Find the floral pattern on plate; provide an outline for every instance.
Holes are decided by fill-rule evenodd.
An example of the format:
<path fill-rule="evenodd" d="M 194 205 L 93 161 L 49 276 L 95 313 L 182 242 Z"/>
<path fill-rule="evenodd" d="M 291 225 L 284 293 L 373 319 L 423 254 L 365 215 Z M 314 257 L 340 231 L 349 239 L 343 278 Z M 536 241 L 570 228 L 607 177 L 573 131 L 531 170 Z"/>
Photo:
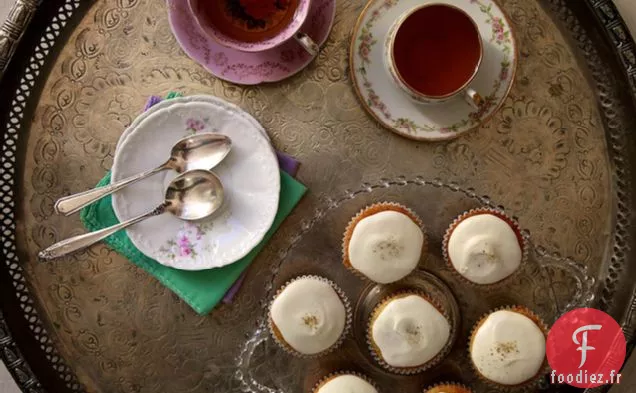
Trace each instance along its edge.
<path fill-rule="evenodd" d="M 503 12 L 492 0 L 443 0 L 439 3 L 451 4 L 461 8 L 471 15 L 477 24 L 485 44 L 483 62 L 475 79 L 470 85 L 484 97 L 485 104 L 477 111 L 460 97 L 444 103 L 427 105 L 415 103 L 395 84 L 386 68 L 384 54 L 386 37 L 393 22 L 407 10 L 420 4 L 419 0 L 371 0 L 361 15 L 355 28 L 351 48 L 351 72 L 356 90 L 365 108 L 384 126 L 397 133 L 410 138 L 421 140 L 440 140 L 449 139 L 480 125 L 496 111 L 506 97 L 512 85 L 517 61 L 516 45 L 510 25 Z"/>
<path fill-rule="evenodd" d="M 188 118 L 186 121 L 185 128 L 187 132 L 191 134 L 195 134 L 202 131 L 205 131 L 209 123 L 209 118 Z M 211 130 L 208 132 L 216 132 L 216 130 Z"/>

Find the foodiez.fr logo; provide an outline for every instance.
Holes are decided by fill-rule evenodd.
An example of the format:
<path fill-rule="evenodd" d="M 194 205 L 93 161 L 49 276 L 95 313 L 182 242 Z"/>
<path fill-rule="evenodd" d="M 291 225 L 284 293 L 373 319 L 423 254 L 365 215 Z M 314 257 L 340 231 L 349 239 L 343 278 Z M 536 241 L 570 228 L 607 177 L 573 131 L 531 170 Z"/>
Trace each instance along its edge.
<path fill-rule="evenodd" d="M 616 321 L 607 314 L 599 310 L 588 308 L 582 308 L 567 313 L 557 320 L 550 331 L 546 344 L 546 354 L 552 370 L 550 377 L 551 382 L 555 384 L 566 384 L 581 388 L 590 388 L 610 384 L 619 384 L 621 377 L 620 370 L 626 357 L 626 341 L 622 330 Z"/>

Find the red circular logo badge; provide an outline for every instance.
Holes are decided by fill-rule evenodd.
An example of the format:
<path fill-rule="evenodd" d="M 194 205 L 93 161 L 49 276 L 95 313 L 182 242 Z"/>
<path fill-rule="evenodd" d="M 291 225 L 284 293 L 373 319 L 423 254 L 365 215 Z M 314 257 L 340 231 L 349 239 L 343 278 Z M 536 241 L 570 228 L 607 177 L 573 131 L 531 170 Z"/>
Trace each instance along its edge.
<path fill-rule="evenodd" d="M 588 308 L 581 308 L 567 313 L 557 320 L 549 332 L 546 344 L 546 355 L 552 370 L 550 377 L 551 382 L 555 384 L 566 384 L 580 388 L 590 388 L 610 384 L 619 384 L 621 377 L 619 373 L 626 356 L 626 341 L 622 330 L 617 322 L 607 314 L 599 310 Z"/>

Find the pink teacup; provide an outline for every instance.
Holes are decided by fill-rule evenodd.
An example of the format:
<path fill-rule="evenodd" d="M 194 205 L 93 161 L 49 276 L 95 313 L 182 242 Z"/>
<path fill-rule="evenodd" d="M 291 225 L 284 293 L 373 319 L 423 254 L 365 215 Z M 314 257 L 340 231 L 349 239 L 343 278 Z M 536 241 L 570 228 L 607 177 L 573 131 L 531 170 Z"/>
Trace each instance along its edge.
<path fill-rule="evenodd" d="M 256 41 L 241 40 L 230 36 L 220 30 L 209 18 L 205 7 L 212 7 L 216 5 L 209 5 L 215 2 L 224 2 L 228 0 L 188 0 L 189 7 L 198 25 L 205 34 L 216 41 L 220 44 L 229 48 L 245 52 L 260 52 L 274 48 L 286 42 L 291 39 L 295 39 L 304 49 L 312 55 L 316 55 L 319 50 L 318 45 L 307 35 L 299 30 L 306 20 L 309 13 L 311 0 L 294 0 L 298 3 L 291 17 L 289 23 L 273 36 Z"/>

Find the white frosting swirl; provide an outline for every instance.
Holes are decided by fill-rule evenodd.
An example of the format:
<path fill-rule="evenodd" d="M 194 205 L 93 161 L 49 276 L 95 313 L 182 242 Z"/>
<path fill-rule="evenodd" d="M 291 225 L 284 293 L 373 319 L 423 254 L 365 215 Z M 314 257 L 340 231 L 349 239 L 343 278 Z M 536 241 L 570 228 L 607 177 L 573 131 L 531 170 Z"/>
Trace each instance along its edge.
<path fill-rule="evenodd" d="M 537 375 L 541 368 L 544 361 L 546 350 L 546 342 L 545 335 L 536 323 L 529 318 L 517 312 L 504 310 L 491 313 L 474 334 L 471 343 L 471 358 L 479 373 L 489 380 L 504 385 L 516 385 L 528 381 Z"/>
<path fill-rule="evenodd" d="M 355 225 L 348 248 L 348 255 L 351 266 L 376 283 L 389 283 L 397 281 L 405 277 L 416 268 L 421 256 L 424 239 L 423 233 L 419 226 L 409 217 L 402 213 L 394 211 L 383 211 L 364 218 Z"/>
<path fill-rule="evenodd" d="M 373 342 L 380 351 L 381 356 L 388 365 L 395 367 L 416 367 L 422 365 L 431 360 L 444 348 L 450 338 L 450 325 L 447 319 L 429 302 L 420 296 L 414 295 L 409 295 L 404 297 L 391 300 L 383 308 L 372 323 L 371 332 Z"/>
<path fill-rule="evenodd" d="M 448 243 L 448 256 L 452 265 L 463 277 L 477 284 L 493 284 L 509 276 L 520 266 L 522 259 L 522 249 L 516 234 L 511 225 L 502 219 L 492 214 L 486 213 L 468 217 L 460 221 L 452 231 Z"/>
<path fill-rule="evenodd" d="M 346 322 L 346 312 L 344 304 L 339 296 L 329 283 L 314 277 L 305 277 L 296 280 L 287 285 L 273 301 L 270 311 L 270 316 L 275 326 L 286 343 L 300 353 L 310 355 L 321 352 L 329 348 L 337 342 L 344 330 Z"/>
<path fill-rule="evenodd" d="M 315 393 L 378 393 L 376 389 L 369 383 L 363 379 L 355 375 L 340 375 L 331 379 L 321 386 Z"/>

